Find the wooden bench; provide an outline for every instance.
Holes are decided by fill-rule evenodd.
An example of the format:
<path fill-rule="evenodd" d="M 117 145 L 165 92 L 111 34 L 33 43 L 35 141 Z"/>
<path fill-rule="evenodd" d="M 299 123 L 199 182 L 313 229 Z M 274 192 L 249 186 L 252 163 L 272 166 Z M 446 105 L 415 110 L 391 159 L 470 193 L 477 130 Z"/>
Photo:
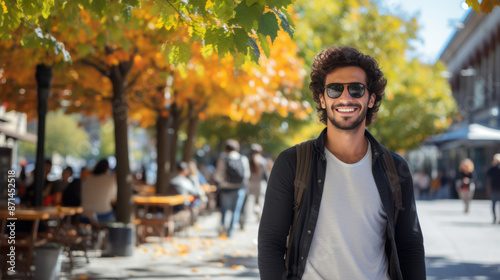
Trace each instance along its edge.
<path fill-rule="evenodd" d="M 176 227 L 176 221 L 180 221 L 177 217 L 182 217 L 183 219 L 188 212 L 184 211 L 175 212 L 173 207 L 180 205 L 184 205 L 186 201 L 192 201 L 194 196 L 188 195 L 171 195 L 167 196 L 151 195 L 134 195 L 133 199 L 135 219 L 134 221 L 136 228 L 137 244 L 144 243 L 147 236 L 151 235 L 160 237 L 160 242 L 163 242 L 165 236 L 172 236 Z"/>

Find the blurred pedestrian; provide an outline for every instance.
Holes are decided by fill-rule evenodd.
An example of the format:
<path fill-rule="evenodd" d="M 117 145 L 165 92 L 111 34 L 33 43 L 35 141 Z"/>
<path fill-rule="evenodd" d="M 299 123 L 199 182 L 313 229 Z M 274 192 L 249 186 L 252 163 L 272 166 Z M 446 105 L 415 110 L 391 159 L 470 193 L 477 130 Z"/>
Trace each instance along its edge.
<path fill-rule="evenodd" d="M 251 145 L 251 150 L 249 162 L 250 162 L 250 168 L 251 174 L 249 180 L 249 200 L 251 200 L 252 209 L 260 220 L 261 211 L 263 203 L 261 196 L 262 191 L 266 188 L 263 185 L 267 184 L 268 174 L 267 160 L 262 155 L 263 150 L 261 145 L 255 143 Z"/>
<path fill-rule="evenodd" d="M 468 213 L 470 209 L 470 202 L 473 198 L 475 189 L 475 183 L 476 177 L 474 171 L 474 164 L 471 159 L 465 158 L 460 163 L 455 184 L 456 189 L 460 199 L 464 201 L 464 213 Z"/>
<path fill-rule="evenodd" d="M 429 192 L 431 180 L 429 175 L 422 168 L 416 173 L 413 176 L 414 187 L 415 195 L 418 199 L 428 199 L 429 197 Z"/>
<path fill-rule="evenodd" d="M 246 194 L 246 188 L 250 174 L 249 162 L 247 157 L 239 153 L 240 148 L 239 141 L 232 139 L 228 139 L 225 143 L 225 152 L 222 153 L 217 162 L 214 175 L 214 179 L 219 186 L 220 205 L 221 217 L 221 233 L 229 237 L 232 235 L 234 224 L 238 223 Z M 228 225 L 227 224 L 226 218 L 228 211 L 233 213 Z"/>
<path fill-rule="evenodd" d="M 85 213 L 87 214 L 96 215 L 98 222 L 102 224 L 115 221 L 115 217 L 112 205 L 112 203 L 116 201 L 117 191 L 116 178 L 111 174 L 111 170 L 107 159 L 102 159 L 98 161 L 90 175 L 82 181 L 81 196 L 81 203 Z M 83 218 L 82 216 L 82 221 L 88 222 Z"/>
<path fill-rule="evenodd" d="M 491 199 L 492 205 L 493 223 L 497 223 L 496 206 L 496 202 L 500 202 L 500 152 L 494 155 L 492 163 L 490 168 L 488 169 L 486 174 L 488 178 L 487 191 Z M 500 223 L 500 220 L 497 221 Z"/>
<path fill-rule="evenodd" d="M 318 137 L 305 145 L 310 144 L 310 150 L 304 149 L 300 156 L 311 159 L 310 177 L 306 178 L 306 190 L 300 203 L 293 197 L 297 194 L 295 184 L 300 189 L 303 181 L 298 179 L 304 170 L 298 168 L 297 147 L 292 147 L 282 152 L 276 160 L 269 178 L 264 207 L 259 228 L 258 243 L 258 262 L 261 280 L 292 279 L 425 279 L 425 261 L 423 241 L 414 199 L 412 179 L 407 164 L 402 157 L 386 150 L 366 129 L 375 117 L 381 103 L 387 81 L 374 58 L 350 47 L 330 47 L 316 56 L 312 66 L 310 87 L 320 120 L 326 127 Z M 391 179 L 396 179 L 400 184 L 399 192 L 401 200 L 392 197 Z M 394 163 L 397 174 L 391 168 L 384 169 L 385 164 Z M 291 226 L 295 230 L 290 234 Z"/>
<path fill-rule="evenodd" d="M 438 198 L 441 199 L 448 199 L 451 197 L 450 190 L 451 185 L 453 180 L 450 178 L 449 173 L 445 170 L 440 170 L 438 174 L 438 178 L 440 181 L 440 186 L 438 192 Z"/>

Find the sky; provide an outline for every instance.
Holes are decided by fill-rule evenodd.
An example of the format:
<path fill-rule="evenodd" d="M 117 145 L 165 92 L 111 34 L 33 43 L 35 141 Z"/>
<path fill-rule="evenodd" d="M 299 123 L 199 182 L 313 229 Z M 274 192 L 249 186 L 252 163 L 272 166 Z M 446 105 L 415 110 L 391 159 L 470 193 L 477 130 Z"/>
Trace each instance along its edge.
<path fill-rule="evenodd" d="M 416 1 L 410 0 L 381 0 L 382 5 L 389 9 L 393 13 L 403 13 L 409 16 L 415 16 L 420 27 L 417 36 L 422 40 L 411 43 L 416 48 L 415 52 L 408 54 L 411 56 L 417 57 L 423 62 L 433 64 L 438 60 L 441 53 L 456 31 L 456 24 L 460 23 L 464 20 L 470 9 L 464 9 L 462 6 L 464 0 L 420 0 Z"/>

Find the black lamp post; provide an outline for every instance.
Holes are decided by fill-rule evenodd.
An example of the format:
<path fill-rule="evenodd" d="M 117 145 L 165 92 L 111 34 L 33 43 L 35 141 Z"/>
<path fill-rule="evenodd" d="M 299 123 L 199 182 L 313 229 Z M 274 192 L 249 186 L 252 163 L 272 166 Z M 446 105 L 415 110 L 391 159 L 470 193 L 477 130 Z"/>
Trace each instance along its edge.
<path fill-rule="evenodd" d="M 37 83 L 38 111 L 38 121 L 36 161 L 35 176 L 34 181 L 35 185 L 35 206 L 42 206 L 42 193 L 45 186 L 44 170 L 45 166 L 44 152 L 45 134 L 45 122 L 48 104 L 48 99 L 50 95 L 50 91 L 52 79 L 53 78 L 52 67 L 44 64 L 38 64 L 36 67 L 36 73 L 35 75 Z"/>

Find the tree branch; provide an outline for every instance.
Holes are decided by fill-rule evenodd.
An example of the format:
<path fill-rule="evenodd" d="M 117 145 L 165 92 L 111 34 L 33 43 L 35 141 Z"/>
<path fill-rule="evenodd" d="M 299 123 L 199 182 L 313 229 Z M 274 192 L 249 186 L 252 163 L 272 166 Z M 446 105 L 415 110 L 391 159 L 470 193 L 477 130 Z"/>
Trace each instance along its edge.
<path fill-rule="evenodd" d="M 122 76 L 125 77 L 127 76 L 133 65 L 133 62 L 134 58 L 138 51 L 137 47 L 135 47 L 134 50 L 130 56 L 128 61 L 126 62 L 120 62 L 118 66 L 119 66 L 119 69 Z"/>
<path fill-rule="evenodd" d="M 134 77 L 130 80 L 131 81 L 127 83 L 127 87 L 126 87 L 127 89 L 133 86 L 137 81 L 140 76 L 141 76 L 142 72 L 140 71 L 138 71 Z"/>
<path fill-rule="evenodd" d="M 109 71 L 108 71 L 95 63 L 90 61 L 86 59 L 84 59 L 80 61 L 85 65 L 90 66 L 94 68 L 104 76 L 109 78 L 110 76 L 110 75 Z"/>

